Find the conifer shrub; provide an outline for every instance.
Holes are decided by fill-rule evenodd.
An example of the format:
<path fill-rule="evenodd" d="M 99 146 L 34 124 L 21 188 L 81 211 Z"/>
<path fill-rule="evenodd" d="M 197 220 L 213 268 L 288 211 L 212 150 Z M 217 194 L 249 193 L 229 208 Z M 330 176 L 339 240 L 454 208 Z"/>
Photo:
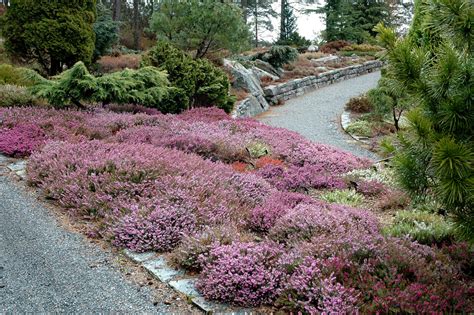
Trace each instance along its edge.
<path fill-rule="evenodd" d="M 174 92 L 187 96 L 187 102 L 183 105 L 185 109 L 197 107 L 210 107 L 215 106 L 229 112 L 232 110 L 235 99 L 229 95 L 230 83 L 225 72 L 215 66 L 210 62 L 204 59 L 199 59 L 195 60 L 184 52 L 173 46 L 167 42 L 159 41 L 156 46 L 145 55 L 142 64 L 157 67 L 161 70 L 167 71 L 169 80 L 172 86 L 182 90 Z"/>
<path fill-rule="evenodd" d="M 253 55 L 253 59 L 259 59 L 269 63 L 276 68 L 281 68 L 283 65 L 292 63 L 293 61 L 297 60 L 298 56 L 298 52 L 295 48 L 288 46 L 282 46 L 276 45 L 271 47 L 268 51 L 260 53 L 254 56 Z"/>
<path fill-rule="evenodd" d="M 101 102 L 105 104 L 113 103 L 120 104 L 136 104 L 158 109 L 164 113 L 177 113 L 184 109 L 186 98 L 178 89 L 169 87 L 169 82 L 165 73 L 153 67 L 144 67 L 137 70 L 128 69 L 104 75 L 97 78 L 90 74 L 82 62 L 78 62 L 71 68 L 50 80 L 45 79 L 38 75 L 31 76 L 36 82 L 31 90 L 37 96 L 46 99 L 49 103 L 57 108 L 65 108 L 74 105 L 80 108 L 85 108 L 84 102 Z"/>

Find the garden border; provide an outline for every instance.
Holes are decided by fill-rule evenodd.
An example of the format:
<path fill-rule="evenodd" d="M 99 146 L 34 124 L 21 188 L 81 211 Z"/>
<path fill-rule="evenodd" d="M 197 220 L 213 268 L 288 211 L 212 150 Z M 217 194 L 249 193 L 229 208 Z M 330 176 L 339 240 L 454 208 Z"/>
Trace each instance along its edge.
<path fill-rule="evenodd" d="M 220 313 L 246 315 L 254 313 L 251 309 L 236 308 L 229 305 L 214 302 L 206 300 L 202 295 L 198 293 L 195 287 L 196 276 L 186 276 L 185 271 L 175 269 L 169 266 L 166 261 L 165 255 L 154 252 L 136 253 L 125 249 L 121 251 L 128 259 L 144 268 L 153 278 L 167 285 L 177 293 L 185 295 L 189 301 L 207 314 L 216 313 Z M 0 154 L 0 176 L 5 175 L 12 174 L 19 180 L 26 180 L 26 168 L 27 160 L 11 158 Z"/>

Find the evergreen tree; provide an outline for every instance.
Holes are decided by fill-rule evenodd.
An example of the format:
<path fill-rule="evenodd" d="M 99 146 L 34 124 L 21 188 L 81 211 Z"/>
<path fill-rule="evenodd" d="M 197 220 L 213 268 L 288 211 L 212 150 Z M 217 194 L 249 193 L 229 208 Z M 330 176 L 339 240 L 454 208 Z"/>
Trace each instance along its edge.
<path fill-rule="evenodd" d="M 380 22 L 388 22 L 389 10 L 388 4 L 384 1 L 376 0 L 328 0 L 325 5 L 317 12 L 324 13 L 326 25 L 325 36 L 325 41 L 346 40 L 361 43 L 375 35 L 373 28 Z"/>
<path fill-rule="evenodd" d="M 249 25 L 253 33 L 254 42 L 256 47 L 258 47 L 259 39 L 259 34 L 264 31 L 273 31 L 274 27 L 273 28 L 272 18 L 276 18 L 277 14 L 272 7 L 273 0 L 247 0 L 241 4 L 242 8 L 245 3 L 244 13 L 245 11 L 245 19 Z"/>
<path fill-rule="evenodd" d="M 279 39 L 281 41 L 287 41 L 293 34 L 297 32 L 297 20 L 295 15 L 294 14 L 293 9 L 289 4 L 288 2 L 282 1 L 282 3 L 286 3 L 286 4 L 283 8 L 281 13 L 282 27 L 280 30 L 280 34 Z"/>
<path fill-rule="evenodd" d="M 74 1 L 64 0 L 51 1 L 47 0 L 17 0 L 12 2 L 5 16 L 3 28 L 3 34 L 5 38 L 5 47 L 8 52 L 29 61 L 37 61 L 49 75 L 54 75 L 61 71 L 63 66 L 72 66 L 78 61 L 90 63 L 93 55 L 95 39 L 93 24 L 96 18 L 96 0 L 78 0 Z"/>
<path fill-rule="evenodd" d="M 93 60 L 97 60 L 101 56 L 105 54 L 107 50 L 111 48 L 118 40 L 119 24 L 113 20 L 112 16 L 112 12 L 103 4 L 99 3 L 97 6 L 97 18 L 94 24 L 95 40 L 95 48 L 94 53 Z"/>
<path fill-rule="evenodd" d="M 185 0 L 181 1 L 169 0 L 162 0 L 157 10 L 153 15 L 151 21 L 151 29 L 155 31 L 159 39 L 165 39 L 170 41 L 178 47 L 187 51 L 195 51 L 195 58 L 201 58 L 210 52 L 214 52 L 225 49 L 235 52 L 240 50 L 247 45 L 250 35 L 249 31 L 242 18 L 242 12 L 237 6 L 232 3 L 227 1 L 209 0 Z"/>
<path fill-rule="evenodd" d="M 399 134 L 397 153 L 394 158 L 394 164 L 398 172 L 401 184 L 416 197 L 433 194 L 443 206 L 445 211 L 456 220 L 459 234 L 474 241 L 474 112 L 472 95 L 474 62 L 472 55 L 472 45 L 473 33 L 471 27 L 474 12 L 472 0 L 428 0 L 415 10 L 415 18 L 409 37 L 397 40 L 394 31 L 380 25 L 377 28 L 381 42 L 387 47 L 389 64 L 385 76 L 396 84 L 403 87 L 415 108 L 407 114 L 410 127 Z"/>

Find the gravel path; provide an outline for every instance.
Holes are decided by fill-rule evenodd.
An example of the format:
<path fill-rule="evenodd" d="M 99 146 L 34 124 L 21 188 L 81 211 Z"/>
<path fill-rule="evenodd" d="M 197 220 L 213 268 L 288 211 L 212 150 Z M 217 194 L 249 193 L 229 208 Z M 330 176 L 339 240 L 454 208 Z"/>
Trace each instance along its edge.
<path fill-rule="evenodd" d="M 269 125 L 280 127 L 295 131 L 313 141 L 330 145 L 352 153 L 358 156 L 377 159 L 376 155 L 353 142 L 353 139 L 342 131 L 339 124 L 340 115 L 344 109 L 344 106 L 351 97 L 357 96 L 375 87 L 380 77 L 380 71 L 347 80 L 319 89 L 299 97 L 287 101 L 285 105 L 272 107 L 268 112 L 256 118 Z"/>
<path fill-rule="evenodd" d="M 145 287 L 141 289 L 137 286 L 126 281 L 118 269 L 112 266 L 113 256 L 86 241 L 82 235 L 66 231 L 60 227 L 50 211 L 42 206 L 31 194 L 13 184 L 9 178 L 0 175 L 0 313 L 57 313 L 114 313 L 118 312 L 139 313 L 167 313 L 168 309 L 164 304 L 153 305 L 151 298 L 151 290 Z"/>

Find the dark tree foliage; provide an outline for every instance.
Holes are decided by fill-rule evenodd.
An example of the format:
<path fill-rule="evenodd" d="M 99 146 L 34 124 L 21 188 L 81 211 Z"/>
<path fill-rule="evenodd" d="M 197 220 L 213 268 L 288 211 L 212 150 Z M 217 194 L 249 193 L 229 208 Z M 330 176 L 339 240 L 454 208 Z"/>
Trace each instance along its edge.
<path fill-rule="evenodd" d="M 112 19 L 112 12 L 104 5 L 99 3 L 97 6 L 97 18 L 94 24 L 95 40 L 95 48 L 94 53 L 93 60 L 96 60 L 102 56 L 117 42 L 119 37 L 118 33 L 119 29 L 119 24 Z"/>
<path fill-rule="evenodd" d="M 223 109 L 227 112 L 231 112 L 235 99 L 229 95 L 230 82 L 225 72 L 205 59 L 194 59 L 182 51 L 174 47 L 169 42 L 161 41 L 144 56 L 143 65 L 157 67 L 161 70 L 165 70 L 168 74 L 168 78 L 173 86 L 177 88 L 176 93 L 186 97 L 186 102 L 180 105 L 186 108 L 215 106 Z"/>
<path fill-rule="evenodd" d="M 384 1 L 376 0 L 328 0 L 324 6 L 318 11 L 325 14 L 326 29 L 325 32 L 325 41 L 346 40 L 359 43 L 366 41 L 371 37 L 375 36 L 373 29 L 379 22 L 388 22 L 389 10 L 388 4 Z"/>
<path fill-rule="evenodd" d="M 250 27 L 253 34 L 254 43 L 257 48 L 260 40 L 260 33 L 264 31 L 273 31 L 274 29 L 272 21 L 272 18 L 276 18 L 278 15 L 276 11 L 272 7 L 273 0 L 248 0 L 241 3 L 241 7 L 244 13 L 244 17 Z"/>
<path fill-rule="evenodd" d="M 5 47 L 8 52 L 25 60 L 38 62 L 49 75 L 54 75 L 61 71 L 63 66 L 72 66 L 78 61 L 82 61 L 87 64 L 92 61 L 95 43 L 95 36 L 93 28 L 93 24 L 96 18 L 96 0 L 16 0 L 11 3 L 5 16 L 3 28 L 3 35 L 5 39 Z"/>
<path fill-rule="evenodd" d="M 282 7 L 282 11 L 280 17 L 282 21 L 281 26 L 279 40 L 281 41 L 285 41 L 289 39 L 293 34 L 297 32 L 297 19 L 295 15 L 294 14 L 293 9 L 286 1 L 286 5 Z"/>

